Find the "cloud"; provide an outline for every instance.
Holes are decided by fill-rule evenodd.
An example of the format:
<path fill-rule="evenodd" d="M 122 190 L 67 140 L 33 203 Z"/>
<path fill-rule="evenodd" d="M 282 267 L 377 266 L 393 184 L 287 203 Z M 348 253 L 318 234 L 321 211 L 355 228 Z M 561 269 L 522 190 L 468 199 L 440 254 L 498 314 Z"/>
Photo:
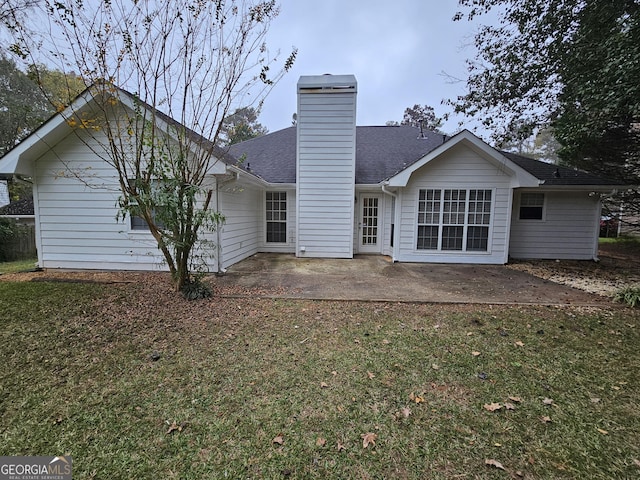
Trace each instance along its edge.
<path fill-rule="evenodd" d="M 291 125 L 291 115 L 296 111 L 296 83 L 300 75 L 326 74 L 354 74 L 358 80 L 358 125 L 382 125 L 389 120 L 401 120 L 404 109 L 417 103 L 431 105 L 441 116 L 446 110 L 440 101 L 464 93 L 464 84 L 449 84 L 442 71 L 462 78 L 466 73 L 465 59 L 474 55 L 473 48 L 461 49 L 469 40 L 475 26 L 465 21 L 453 22 L 452 18 L 457 9 L 457 2 L 427 2 L 423 0 L 396 0 L 392 2 L 379 0 L 325 0 L 313 3 L 296 0 L 281 0 L 281 14 L 273 23 L 267 39 L 270 48 L 280 49 L 285 55 L 293 45 L 300 50 L 294 67 L 274 89 L 265 103 L 259 121 L 273 131 Z M 446 126 L 451 130 L 456 128 L 455 121 Z"/>

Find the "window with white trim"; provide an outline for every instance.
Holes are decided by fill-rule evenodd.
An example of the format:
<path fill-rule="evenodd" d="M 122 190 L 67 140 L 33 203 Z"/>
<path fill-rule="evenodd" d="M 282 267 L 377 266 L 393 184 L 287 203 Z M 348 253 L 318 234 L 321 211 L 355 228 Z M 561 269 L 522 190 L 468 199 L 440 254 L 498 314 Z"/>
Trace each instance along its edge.
<path fill-rule="evenodd" d="M 141 215 L 137 215 L 130 211 L 130 229 L 133 231 L 149 231 L 149 227 L 145 219 Z M 162 208 L 162 206 L 156 206 L 152 212 L 152 218 L 156 225 L 160 229 L 164 229 L 165 227 L 164 223 L 158 219 L 156 213 L 158 209 Z M 161 182 L 154 180 L 152 182 L 152 188 L 156 189 L 160 188 Z M 135 179 L 128 179 L 129 185 L 133 186 Z M 137 203 L 133 202 L 131 205 L 137 205 Z"/>
<path fill-rule="evenodd" d="M 492 190 L 486 189 L 420 189 L 418 197 L 417 241 L 416 246 L 417 250 L 470 251 L 484 252 L 488 251 L 489 227 L 491 220 Z"/>
<path fill-rule="evenodd" d="M 520 193 L 519 220 L 543 220 L 544 200 L 544 193 Z"/>
<path fill-rule="evenodd" d="M 286 243 L 287 239 L 287 207 L 286 192 L 266 192 L 266 241 L 269 243 Z"/>

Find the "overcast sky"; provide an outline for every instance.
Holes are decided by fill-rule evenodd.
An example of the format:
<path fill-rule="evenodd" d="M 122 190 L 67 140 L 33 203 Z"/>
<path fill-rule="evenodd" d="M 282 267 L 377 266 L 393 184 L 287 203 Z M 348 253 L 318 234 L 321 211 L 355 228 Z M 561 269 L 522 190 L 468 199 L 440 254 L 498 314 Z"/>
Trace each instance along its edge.
<path fill-rule="evenodd" d="M 442 73 L 466 79 L 465 59 L 473 57 L 475 52 L 472 39 L 478 24 L 466 20 L 454 22 L 452 18 L 458 9 L 457 0 L 324 0 L 312 2 L 308 0 L 280 0 L 281 12 L 272 25 L 267 38 L 270 50 L 281 49 L 283 60 L 294 45 L 298 50 L 298 56 L 293 68 L 274 89 L 265 102 L 259 121 L 272 132 L 291 125 L 292 114 L 296 111 L 296 82 L 301 75 L 334 74 L 354 74 L 358 80 L 357 125 L 383 125 L 390 120 L 401 121 L 404 109 L 415 104 L 431 105 L 439 116 L 449 110 L 440 102 L 445 98 L 452 98 L 464 92 L 464 83 L 452 84 Z M 451 134 L 458 129 L 458 117 L 447 122 L 442 130 Z M 475 125 L 468 121 L 464 127 L 471 129 Z"/>

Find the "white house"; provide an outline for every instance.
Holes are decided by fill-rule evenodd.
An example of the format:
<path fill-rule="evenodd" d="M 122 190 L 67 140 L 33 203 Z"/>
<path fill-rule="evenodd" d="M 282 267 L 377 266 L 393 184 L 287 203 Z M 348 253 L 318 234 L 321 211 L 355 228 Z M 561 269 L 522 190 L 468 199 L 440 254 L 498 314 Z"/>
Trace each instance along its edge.
<path fill-rule="evenodd" d="M 599 194 L 612 191 L 612 182 L 575 170 L 556 166 L 496 150 L 466 130 L 452 137 L 407 126 L 355 127 L 357 83 L 352 75 L 302 76 L 298 83 L 298 125 L 232 146 L 210 169 L 210 181 L 215 193 L 211 208 L 221 211 L 227 219 L 223 227 L 208 236 L 218 245 L 209 270 L 220 271 L 257 252 L 281 252 L 303 257 L 352 258 L 355 253 L 389 255 L 394 261 L 503 264 L 514 258 L 596 259 L 600 214 Z M 96 155 L 89 141 L 65 121 L 64 112 L 53 117 L 0 160 L 0 174 L 30 176 L 34 186 L 34 204 L 39 265 L 44 268 L 149 270 L 164 268 L 161 255 L 145 226 L 128 218 L 117 222 L 119 188 L 115 171 Z M 90 108 L 92 99 L 88 90 L 74 101 L 73 109 Z M 118 100 L 126 108 L 132 108 L 132 95 L 120 90 Z M 84 181 L 64 171 L 90 172 L 91 182 Z M 173 120 L 159 116 L 160 128 L 166 128 Z"/>

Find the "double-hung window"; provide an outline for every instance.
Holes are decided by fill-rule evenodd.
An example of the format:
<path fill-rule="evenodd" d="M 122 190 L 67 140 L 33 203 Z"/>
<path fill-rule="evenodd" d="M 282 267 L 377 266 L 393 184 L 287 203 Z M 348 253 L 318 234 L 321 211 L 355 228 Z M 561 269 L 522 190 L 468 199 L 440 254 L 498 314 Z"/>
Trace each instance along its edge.
<path fill-rule="evenodd" d="M 130 227 L 132 231 L 148 231 L 149 227 L 145 219 L 140 215 L 135 214 L 135 208 L 130 213 Z M 164 223 L 157 218 L 157 211 L 163 206 L 157 206 L 153 209 L 152 214 L 153 220 L 159 229 L 164 229 L 165 227 Z M 152 183 L 151 188 L 156 190 L 160 188 L 161 184 L 159 181 L 153 180 Z M 132 186 L 135 181 L 134 179 L 129 179 L 129 184 Z M 133 206 L 138 204 L 132 203 Z"/>
<path fill-rule="evenodd" d="M 287 205 L 286 192 L 266 192 L 266 241 L 269 243 L 286 243 L 287 239 Z"/>
<path fill-rule="evenodd" d="M 544 202 L 544 193 L 521 193 L 520 197 L 519 220 L 543 220 Z"/>
<path fill-rule="evenodd" d="M 416 248 L 420 250 L 469 251 L 487 252 L 489 244 L 489 228 L 491 220 L 492 190 L 484 189 L 420 189 L 418 197 L 418 223 Z"/>

